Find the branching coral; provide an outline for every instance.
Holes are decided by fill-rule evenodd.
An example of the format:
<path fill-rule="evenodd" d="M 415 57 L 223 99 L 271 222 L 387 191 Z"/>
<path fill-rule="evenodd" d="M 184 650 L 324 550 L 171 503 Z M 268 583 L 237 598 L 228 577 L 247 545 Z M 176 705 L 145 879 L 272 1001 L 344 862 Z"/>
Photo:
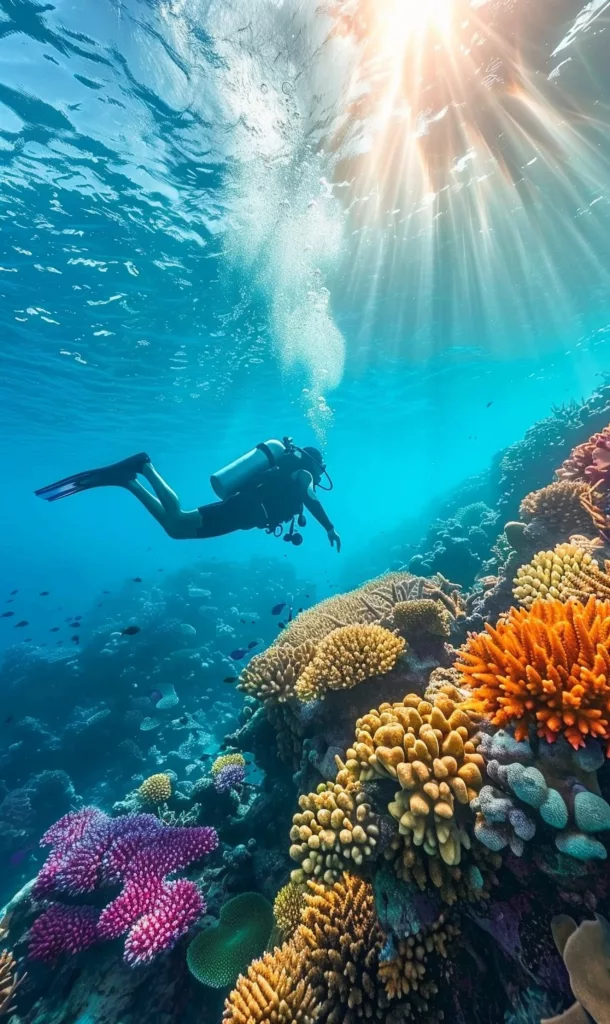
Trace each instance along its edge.
<path fill-rule="evenodd" d="M 529 610 L 511 609 L 509 615 L 494 628 L 487 623 L 484 633 L 472 634 L 460 652 L 459 669 L 465 683 L 472 688 L 471 707 L 490 717 L 493 724 L 503 726 L 514 723 L 516 740 L 526 739 L 530 726 L 535 727 L 540 736 L 552 742 L 563 733 L 574 748 L 584 746 L 586 736 L 595 736 L 610 741 L 610 601 L 597 601 L 592 596 L 586 605 L 574 600 L 566 604 L 556 600 L 536 600 Z"/>
<path fill-rule="evenodd" d="M 176 828 L 165 826 L 155 815 L 139 814 L 112 819 L 98 809 L 90 807 L 64 816 L 42 838 L 41 845 L 50 845 L 52 849 L 34 884 L 33 895 L 37 898 L 66 894 L 74 896 L 122 883 L 122 891 L 100 912 L 92 907 L 54 903 L 34 922 L 31 931 L 30 957 L 45 960 L 54 959 L 62 953 L 74 953 L 92 944 L 96 939 L 109 940 L 127 933 L 124 958 L 130 964 L 148 963 L 160 952 L 171 947 L 205 911 L 205 904 L 196 885 L 184 879 L 165 881 L 167 877 L 214 850 L 219 843 L 215 830 L 206 827 Z"/>
<path fill-rule="evenodd" d="M 172 787 L 170 778 L 167 774 L 159 773 L 151 776 L 144 780 L 138 789 L 138 793 L 143 802 L 157 805 L 168 801 L 172 795 Z"/>
<path fill-rule="evenodd" d="M 392 669 L 405 647 L 405 641 L 380 625 L 352 625 L 338 628 L 318 643 L 314 658 L 301 674 L 296 687 L 296 696 L 304 702 L 323 697 L 326 691 L 349 689 L 370 678 L 387 673 Z"/>
<path fill-rule="evenodd" d="M 276 896 L 273 907 L 276 924 L 284 940 L 291 938 L 300 923 L 302 911 L 305 905 L 303 890 L 301 886 L 291 881 L 280 889 Z"/>
<path fill-rule="evenodd" d="M 15 993 L 18 987 L 25 978 L 25 974 L 20 977 L 17 974 L 17 966 L 14 957 L 10 951 L 4 950 L 0 955 L 0 1016 L 7 1015 L 15 1011 L 14 999 Z"/>
<path fill-rule="evenodd" d="M 599 482 L 607 481 L 610 468 L 610 425 L 601 431 L 593 435 L 585 442 L 575 447 L 569 456 L 556 471 L 556 475 L 559 480 L 585 481 L 593 485 Z"/>
<path fill-rule="evenodd" d="M 282 703 L 294 697 L 296 684 L 302 672 L 315 656 L 316 644 L 308 638 L 298 645 L 292 646 L 280 646 L 276 643 L 262 653 L 254 657 L 239 678 L 238 688 L 247 694 L 263 701 Z"/>
<path fill-rule="evenodd" d="M 224 1024 L 313 1024 L 320 1018 L 320 1006 L 313 988 L 307 976 L 305 958 L 290 942 L 284 945 L 251 964 L 246 975 L 241 975 L 226 1001 L 223 1016 Z"/>
<path fill-rule="evenodd" d="M 520 506 L 520 518 L 525 522 L 540 520 L 548 530 L 559 533 L 563 538 L 575 533 L 585 533 L 591 529 L 591 520 L 581 503 L 581 497 L 588 487 L 584 482 L 575 480 L 559 480 L 540 490 L 532 492 L 523 499 Z"/>
<path fill-rule="evenodd" d="M 399 603 L 395 606 L 389 621 L 389 625 L 400 633 L 407 641 L 412 642 L 423 636 L 435 636 L 446 638 L 450 637 L 451 627 L 451 615 L 440 601 L 423 598 Z"/>
<path fill-rule="evenodd" d="M 437 987 L 433 981 L 425 980 L 427 960 L 429 955 L 435 953 L 446 959 L 448 951 L 448 945 L 459 933 L 458 926 L 441 915 L 437 921 L 424 931 L 400 940 L 394 948 L 389 950 L 391 955 L 386 959 L 382 958 L 379 965 L 379 976 L 385 987 L 386 993 L 390 999 L 397 999 L 407 995 L 412 991 L 418 992 L 425 1000 L 437 993 Z"/>
<path fill-rule="evenodd" d="M 300 812 L 294 815 L 290 836 L 292 844 L 289 851 L 291 858 L 299 863 L 300 867 L 292 872 L 292 881 L 300 885 L 309 877 L 320 878 L 327 884 L 332 884 L 350 864 L 359 866 L 366 860 L 372 857 L 379 837 L 379 831 L 364 790 L 344 768 L 338 774 L 335 783 L 321 784 L 315 793 L 302 795 L 299 799 Z"/>
<path fill-rule="evenodd" d="M 518 568 L 513 593 L 516 600 L 526 608 L 530 608 L 536 599 L 556 599 L 564 602 L 574 597 L 584 601 L 591 596 L 606 599 L 610 598 L 610 577 L 607 572 L 600 569 L 597 561 L 583 548 L 573 544 L 561 544 L 552 551 L 542 551 L 536 554 L 530 563 Z"/>
<path fill-rule="evenodd" d="M 235 897 L 222 906 L 218 924 L 200 933 L 190 944 L 187 953 L 187 962 L 190 972 L 203 984 L 216 988 L 221 988 L 234 983 L 239 975 L 246 970 L 251 961 L 264 953 L 272 931 L 274 921 L 272 905 L 258 893 L 246 892 Z"/>

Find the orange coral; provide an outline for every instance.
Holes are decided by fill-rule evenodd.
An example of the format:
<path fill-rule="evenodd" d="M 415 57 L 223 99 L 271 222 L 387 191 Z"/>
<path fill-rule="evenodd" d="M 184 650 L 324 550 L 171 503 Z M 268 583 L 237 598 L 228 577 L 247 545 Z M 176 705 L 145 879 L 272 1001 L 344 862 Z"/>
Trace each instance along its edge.
<path fill-rule="evenodd" d="M 226 1024 L 311 1024 L 319 1018 L 319 1008 L 315 994 L 307 976 L 308 966 L 306 957 L 290 943 L 286 943 L 280 948 L 276 948 L 251 964 L 246 975 L 240 975 L 233 990 L 226 1001 L 222 1021 Z"/>
<path fill-rule="evenodd" d="M 6 950 L 0 953 L 0 1017 L 13 1012 L 15 1008 L 13 1000 L 14 995 L 17 989 L 26 976 L 24 974 L 18 979 L 17 972 L 16 961 L 10 951 Z"/>
<path fill-rule="evenodd" d="M 584 746 L 585 738 L 590 735 L 610 741 L 610 601 L 598 601 L 592 596 L 586 604 L 573 600 L 565 604 L 558 600 L 536 600 L 529 610 L 512 608 L 507 617 L 494 628 L 487 623 L 484 633 L 472 634 L 461 650 L 457 667 L 464 681 L 474 691 L 470 706 L 490 717 L 493 724 L 503 726 L 516 723 L 515 736 L 518 741 L 527 738 L 529 727 L 535 725 L 538 735 L 553 743 L 562 733 L 574 748 Z"/>

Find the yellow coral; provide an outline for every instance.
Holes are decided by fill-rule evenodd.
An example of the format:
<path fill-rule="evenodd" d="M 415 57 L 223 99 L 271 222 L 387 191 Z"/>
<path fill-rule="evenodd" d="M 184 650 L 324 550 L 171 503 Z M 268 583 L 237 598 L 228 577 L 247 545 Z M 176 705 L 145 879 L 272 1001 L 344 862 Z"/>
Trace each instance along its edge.
<path fill-rule="evenodd" d="M 433 702 L 422 700 L 418 695 L 409 694 L 399 703 L 382 705 L 357 721 L 355 746 L 347 751 L 347 767 L 358 772 L 362 781 L 377 776 L 396 779 L 401 788 L 388 808 L 390 813 L 399 823 L 400 833 L 411 837 L 414 846 L 422 847 L 429 856 L 439 856 L 445 864 L 452 866 L 460 863 L 462 842 L 465 836 L 456 819 L 456 803 L 466 806 L 477 794 L 483 782 L 484 758 L 475 750 L 479 718 L 453 699 L 453 687 L 438 692 Z"/>
<path fill-rule="evenodd" d="M 275 922 L 284 940 L 291 938 L 300 923 L 302 911 L 305 904 L 303 890 L 299 885 L 292 881 L 280 889 L 276 896 L 274 903 L 274 910 Z"/>
<path fill-rule="evenodd" d="M 584 482 L 575 480 L 561 480 L 552 483 L 548 486 L 527 495 L 520 504 L 520 517 L 525 523 L 535 519 L 541 520 L 548 529 L 558 532 L 565 537 L 573 533 L 586 533 L 591 527 L 590 517 L 582 506 L 581 499 L 587 488 Z"/>
<path fill-rule="evenodd" d="M 391 670 L 405 647 L 405 640 L 379 625 L 352 625 L 338 628 L 318 643 L 315 657 L 302 673 L 296 686 L 296 694 L 302 702 L 321 698 L 327 690 L 349 689 L 372 677 L 384 674 Z"/>
<path fill-rule="evenodd" d="M 238 752 L 222 755 L 215 759 L 210 769 L 211 775 L 215 777 L 221 771 L 229 765 L 236 765 L 240 767 L 246 767 L 246 762 L 244 756 Z"/>
<path fill-rule="evenodd" d="M 447 639 L 450 635 L 451 617 L 448 611 L 439 601 L 424 598 L 399 603 L 394 607 L 390 621 L 394 628 L 409 641 L 413 641 L 424 635 L 440 636 Z"/>
<path fill-rule="evenodd" d="M 292 872 L 292 880 L 300 885 L 309 877 L 320 878 L 327 884 L 332 884 L 350 864 L 359 866 L 366 860 L 372 857 L 379 837 L 379 832 L 365 794 L 356 780 L 344 769 L 338 773 L 335 783 L 321 783 L 316 792 L 303 795 L 299 798 L 300 811 L 295 814 L 290 834 L 291 844 L 289 854 L 301 866 Z"/>
<path fill-rule="evenodd" d="M 143 781 L 138 790 L 138 794 L 143 801 L 152 804 L 159 804 L 164 803 L 170 799 L 172 795 L 172 789 L 171 780 L 169 776 L 163 773 L 159 773 L 151 776 Z"/>
<path fill-rule="evenodd" d="M 424 980 L 428 956 L 434 952 L 446 959 L 448 943 L 459 934 L 459 928 L 453 922 L 445 920 L 445 916 L 441 915 L 438 920 L 423 932 L 412 935 L 398 943 L 396 954 L 391 960 L 381 961 L 379 965 L 379 976 L 390 999 L 399 999 L 413 991 L 418 992 L 425 1000 L 437 993 L 437 987 L 433 981 Z"/>
<path fill-rule="evenodd" d="M 239 678 L 238 689 L 260 700 L 272 703 L 282 703 L 294 697 L 295 687 L 301 673 L 314 657 L 316 652 L 316 645 L 311 639 L 307 639 L 297 646 L 280 646 L 273 644 L 269 649 L 254 657 Z"/>
<path fill-rule="evenodd" d="M 285 943 L 281 948 L 277 948 L 251 964 L 246 975 L 240 975 L 233 990 L 226 1001 L 222 1020 L 226 1024 L 312 1024 L 319 1019 L 320 1007 L 308 976 L 308 963 L 302 952 L 289 943 Z"/>
<path fill-rule="evenodd" d="M 442 900 L 449 905 L 462 901 L 474 901 L 488 898 L 492 886 L 497 884 L 496 872 L 501 865 L 503 859 L 499 853 L 494 853 L 478 842 L 472 843 L 466 829 L 461 829 L 460 834 L 462 857 L 460 865 L 449 866 L 443 862 L 439 856 L 430 856 L 414 844 L 412 834 L 397 835 L 384 850 L 384 859 L 390 862 L 398 877 L 411 884 L 416 884 L 422 891 L 432 886 L 437 889 Z"/>
<path fill-rule="evenodd" d="M 530 608 L 536 599 L 556 599 L 564 602 L 573 597 L 586 600 L 591 596 L 602 598 L 610 598 L 610 576 L 599 568 L 599 564 L 583 547 L 573 544 L 561 544 L 552 551 L 542 551 L 537 553 L 529 564 L 520 567 L 514 580 L 515 586 L 513 592 L 515 599 L 526 608 Z"/>

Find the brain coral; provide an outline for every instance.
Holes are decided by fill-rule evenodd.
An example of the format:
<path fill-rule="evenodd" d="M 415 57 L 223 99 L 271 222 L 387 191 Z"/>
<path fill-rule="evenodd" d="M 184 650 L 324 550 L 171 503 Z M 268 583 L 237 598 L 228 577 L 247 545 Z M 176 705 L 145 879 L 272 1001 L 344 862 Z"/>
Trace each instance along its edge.
<path fill-rule="evenodd" d="M 263 954 L 270 937 L 274 922 L 273 909 L 270 903 L 258 893 L 248 892 L 234 897 L 222 907 L 218 924 L 200 933 L 190 944 L 187 953 L 187 961 L 190 972 L 201 982 L 213 988 L 219 988 L 232 984 L 254 958 Z"/>
<path fill-rule="evenodd" d="M 215 760 L 210 768 L 210 772 L 213 777 L 217 776 L 224 769 L 230 766 L 236 766 L 245 769 L 246 763 L 242 753 L 236 752 L 219 756 Z"/>
<path fill-rule="evenodd" d="M 322 697 L 327 690 L 349 689 L 372 677 L 384 674 L 391 670 L 405 647 L 405 640 L 377 624 L 365 625 L 340 626 L 318 643 L 314 658 L 301 674 L 296 687 L 296 696 L 304 702 Z"/>
<path fill-rule="evenodd" d="M 446 865 L 454 866 L 460 864 L 462 841 L 465 835 L 456 816 L 456 804 L 467 806 L 476 796 L 483 782 L 484 757 L 475 750 L 479 717 L 452 699 L 453 687 L 448 687 L 449 692 L 440 691 L 432 702 L 421 699 L 418 695 L 409 694 L 399 703 L 382 705 L 357 721 L 355 746 L 347 751 L 347 766 L 364 780 L 377 776 L 395 778 L 401 787 L 387 809 L 399 823 L 400 834 L 409 836 L 414 846 L 421 847 L 430 857 L 439 856 Z"/>
<path fill-rule="evenodd" d="M 138 793 L 140 797 L 144 802 L 154 804 L 160 804 L 170 800 L 172 793 L 172 788 L 170 776 L 162 773 L 158 773 L 151 776 L 144 780 L 138 789 Z"/>
<path fill-rule="evenodd" d="M 275 920 L 277 926 L 284 939 L 291 938 L 299 924 L 301 919 L 301 915 L 304 905 L 304 896 L 301 886 L 291 881 L 280 889 L 276 896 L 273 907 Z"/>
<path fill-rule="evenodd" d="M 575 480 L 584 481 L 593 485 L 607 480 L 610 463 L 610 425 L 600 432 L 593 435 L 584 443 L 574 448 L 569 456 L 556 471 L 556 475 L 559 480 Z"/>
<path fill-rule="evenodd" d="M 542 520 L 549 530 L 558 531 L 565 537 L 573 533 L 585 533 L 591 529 L 591 518 L 581 504 L 581 498 L 588 488 L 583 481 L 559 480 L 537 491 L 532 492 L 523 499 L 520 506 L 520 517 L 525 523 L 537 519 Z"/>
<path fill-rule="evenodd" d="M 320 783 L 316 792 L 303 795 L 299 798 L 300 811 L 294 815 L 290 836 L 292 844 L 289 851 L 291 858 L 300 863 L 300 867 L 292 872 L 292 881 L 300 885 L 310 876 L 321 879 L 327 884 L 332 884 L 351 863 L 358 866 L 373 855 L 379 836 L 379 830 L 371 813 L 371 806 L 359 783 L 344 769 L 338 773 L 335 783 Z"/>
<path fill-rule="evenodd" d="M 493 725 L 502 726 L 514 723 L 516 740 L 526 739 L 530 726 L 536 728 L 537 734 L 552 743 L 562 732 L 574 748 L 584 746 L 587 735 L 610 741 L 610 601 L 597 601 L 592 596 L 586 604 L 573 600 L 566 604 L 556 600 L 536 600 L 529 610 L 512 610 L 495 628 L 487 624 L 483 633 L 472 634 L 461 649 L 457 666 L 465 682 L 473 691 L 471 706 L 491 718 Z"/>
<path fill-rule="evenodd" d="M 450 635 L 451 617 L 445 606 L 438 601 L 424 598 L 399 603 L 394 607 L 391 619 L 392 626 L 409 641 L 415 640 L 423 635 L 439 636 L 447 639 Z"/>
<path fill-rule="evenodd" d="M 552 551 L 542 551 L 537 553 L 529 564 L 520 567 L 514 580 L 515 586 L 513 593 L 516 600 L 528 609 L 537 598 L 556 599 L 564 602 L 573 597 L 583 600 L 591 596 L 602 598 L 610 598 L 610 576 L 599 568 L 599 564 L 588 552 L 573 544 L 561 544 Z"/>
<path fill-rule="evenodd" d="M 239 976 L 235 987 L 226 1000 L 223 1018 L 224 1024 L 312 1024 L 320 1018 L 320 1007 L 306 973 L 306 964 L 302 953 L 289 942 L 251 963 L 246 975 Z"/>
<path fill-rule="evenodd" d="M 247 694 L 263 701 L 283 703 L 294 696 L 296 683 L 305 667 L 311 662 L 315 655 L 316 649 L 314 642 L 310 639 L 306 639 L 297 646 L 279 646 L 275 644 L 262 653 L 254 657 L 239 678 L 238 688 Z"/>

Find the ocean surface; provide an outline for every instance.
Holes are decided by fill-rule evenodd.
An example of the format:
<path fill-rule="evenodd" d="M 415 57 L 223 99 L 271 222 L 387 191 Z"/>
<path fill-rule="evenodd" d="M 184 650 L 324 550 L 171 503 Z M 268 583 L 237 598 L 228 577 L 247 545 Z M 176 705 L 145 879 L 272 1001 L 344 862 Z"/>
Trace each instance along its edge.
<path fill-rule="evenodd" d="M 178 690 L 185 722 L 172 728 L 161 720 L 147 772 L 212 756 L 241 708 L 241 696 L 225 684 L 303 608 L 426 554 L 425 534 L 467 481 L 494 470 L 502 453 L 542 420 L 589 399 L 610 375 L 610 3 L 602 0 L 286 0 L 0 0 L 0 614 L 3 793 L 26 783 L 27 771 L 6 753 L 23 742 L 30 772 L 61 768 L 82 797 L 108 811 L 145 770 L 112 748 L 112 732 L 100 733 L 91 747 L 82 723 L 114 713 L 116 701 L 141 697 L 137 731 L 167 685 Z M 253 530 L 210 541 L 172 541 L 124 488 L 100 488 L 51 505 L 34 497 L 37 487 L 145 450 L 189 510 L 216 499 L 208 477 L 261 441 L 286 436 L 321 449 L 335 487 L 320 498 L 343 543 L 339 555 L 310 515 L 300 548 Z M 38 833 L 52 822 L 43 816 L 3 847 L 1 904 L 39 865 Z M 456 582 L 467 588 L 485 561 L 480 555 Z M 28 714 L 43 723 L 36 733 L 13 729 Z M 73 797 L 52 805 L 64 814 Z"/>

